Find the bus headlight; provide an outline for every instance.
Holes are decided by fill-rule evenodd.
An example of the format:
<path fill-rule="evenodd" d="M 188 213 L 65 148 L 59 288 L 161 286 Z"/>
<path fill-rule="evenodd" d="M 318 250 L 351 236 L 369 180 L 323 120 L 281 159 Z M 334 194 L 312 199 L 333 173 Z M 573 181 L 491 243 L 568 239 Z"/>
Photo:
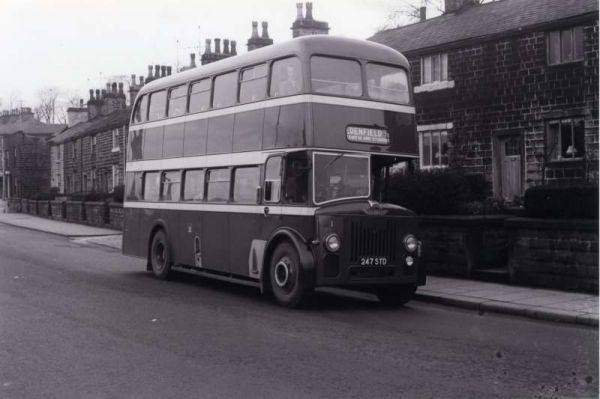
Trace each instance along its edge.
<path fill-rule="evenodd" d="M 328 251 L 332 252 L 336 252 L 340 249 L 341 245 L 341 241 L 338 235 L 334 233 L 328 235 L 325 239 L 325 246 Z"/>
<path fill-rule="evenodd" d="M 404 245 L 407 251 L 412 253 L 412 252 L 416 251 L 418 246 L 418 242 L 415 236 L 411 234 L 408 234 L 404 239 Z"/>

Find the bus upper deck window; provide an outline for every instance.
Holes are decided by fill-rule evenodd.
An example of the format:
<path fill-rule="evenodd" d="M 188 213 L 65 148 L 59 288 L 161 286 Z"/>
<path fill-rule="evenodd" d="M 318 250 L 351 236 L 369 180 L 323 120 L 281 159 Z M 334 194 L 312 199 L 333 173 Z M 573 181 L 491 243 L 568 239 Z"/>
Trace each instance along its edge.
<path fill-rule="evenodd" d="M 312 92 L 319 93 L 357 97 L 362 96 L 362 86 L 361 69 L 360 65 L 357 61 L 319 56 L 313 56 L 311 59 L 311 76 Z"/>
<path fill-rule="evenodd" d="M 147 103 L 147 95 L 144 95 L 137 101 L 134 113 L 134 123 L 140 123 L 145 121 L 146 119 Z"/>
<path fill-rule="evenodd" d="M 366 65 L 367 87 L 369 96 L 373 99 L 393 102 L 398 103 L 409 104 L 408 81 L 406 71 L 402 68 L 370 63 Z"/>
<path fill-rule="evenodd" d="M 168 110 L 168 117 L 174 117 L 183 115 L 186 111 L 187 95 L 187 85 L 181 85 L 170 89 L 169 93 Z"/>
<path fill-rule="evenodd" d="M 189 112 L 193 113 L 207 110 L 210 106 L 210 95 L 211 83 L 210 79 L 203 79 L 203 80 L 193 83 L 190 89 Z"/>
<path fill-rule="evenodd" d="M 221 108 L 230 106 L 236 104 L 237 90 L 237 72 L 232 72 L 220 75 L 215 78 L 213 98 L 213 108 Z"/>
<path fill-rule="evenodd" d="M 150 101 L 148 115 L 148 120 L 151 121 L 161 119 L 165 117 L 166 99 L 166 90 L 161 90 L 150 95 Z"/>
<path fill-rule="evenodd" d="M 301 64 L 299 59 L 295 57 L 291 57 L 273 62 L 271 72 L 270 97 L 285 96 L 297 94 L 302 91 L 302 81 Z"/>
<path fill-rule="evenodd" d="M 255 66 L 245 69 L 241 72 L 240 93 L 240 103 L 256 101 L 264 99 L 266 95 L 267 69 L 265 64 Z"/>

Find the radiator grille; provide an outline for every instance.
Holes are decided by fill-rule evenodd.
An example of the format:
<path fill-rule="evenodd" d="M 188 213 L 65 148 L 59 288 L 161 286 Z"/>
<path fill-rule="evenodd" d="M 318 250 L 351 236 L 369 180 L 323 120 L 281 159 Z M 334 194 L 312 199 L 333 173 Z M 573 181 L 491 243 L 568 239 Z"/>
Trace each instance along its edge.
<path fill-rule="evenodd" d="M 379 221 L 373 220 L 366 221 L 354 220 L 350 222 L 350 261 L 355 262 L 359 260 L 361 256 L 387 256 L 391 262 L 395 261 L 397 256 L 398 230 L 398 222 L 391 220 L 383 220 Z"/>

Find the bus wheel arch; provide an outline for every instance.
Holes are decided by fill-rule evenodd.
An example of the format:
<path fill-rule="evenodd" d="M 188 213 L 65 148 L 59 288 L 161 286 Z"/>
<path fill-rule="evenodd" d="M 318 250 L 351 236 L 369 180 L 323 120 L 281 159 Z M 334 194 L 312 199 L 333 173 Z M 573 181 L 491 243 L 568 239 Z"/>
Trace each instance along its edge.
<path fill-rule="evenodd" d="M 172 262 L 173 261 L 172 250 L 168 237 L 167 231 L 165 227 L 162 223 L 157 223 L 152 229 L 150 235 L 149 235 L 147 259 L 147 270 L 152 271 L 155 276 L 160 279 L 167 279 L 170 274 Z"/>

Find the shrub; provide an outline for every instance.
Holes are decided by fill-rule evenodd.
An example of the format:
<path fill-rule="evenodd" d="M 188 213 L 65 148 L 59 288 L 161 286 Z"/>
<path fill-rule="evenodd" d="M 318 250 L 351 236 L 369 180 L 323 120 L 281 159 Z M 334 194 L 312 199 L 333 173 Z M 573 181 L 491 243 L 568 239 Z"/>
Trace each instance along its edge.
<path fill-rule="evenodd" d="M 54 200 L 56 195 L 56 192 L 52 191 L 48 192 L 42 192 L 35 194 L 31 196 L 31 199 L 38 200 Z"/>
<path fill-rule="evenodd" d="M 114 188 L 112 195 L 112 201 L 115 202 L 119 203 L 123 203 L 124 197 L 124 185 L 119 185 Z"/>
<path fill-rule="evenodd" d="M 487 181 L 483 175 L 479 174 L 466 174 L 465 177 L 469 185 L 469 201 L 484 201 L 492 195 L 491 183 Z"/>
<path fill-rule="evenodd" d="M 69 195 L 71 201 L 87 201 L 91 202 L 106 201 L 110 196 L 110 194 L 102 192 L 97 192 L 93 191 L 91 192 L 76 192 Z"/>
<path fill-rule="evenodd" d="M 582 218 L 597 219 L 599 214 L 598 209 L 599 202 L 598 185 L 583 185 L 567 187 L 547 186 L 534 186 L 526 190 L 524 198 L 525 210 L 525 215 L 531 217 L 566 218 Z"/>
<path fill-rule="evenodd" d="M 463 204 L 469 200 L 471 195 L 469 182 L 462 171 L 457 169 L 438 169 L 434 170 L 420 170 L 413 173 L 405 173 L 392 176 L 390 180 L 390 201 L 399 205 L 404 206 L 420 214 L 449 214 L 458 212 Z"/>

